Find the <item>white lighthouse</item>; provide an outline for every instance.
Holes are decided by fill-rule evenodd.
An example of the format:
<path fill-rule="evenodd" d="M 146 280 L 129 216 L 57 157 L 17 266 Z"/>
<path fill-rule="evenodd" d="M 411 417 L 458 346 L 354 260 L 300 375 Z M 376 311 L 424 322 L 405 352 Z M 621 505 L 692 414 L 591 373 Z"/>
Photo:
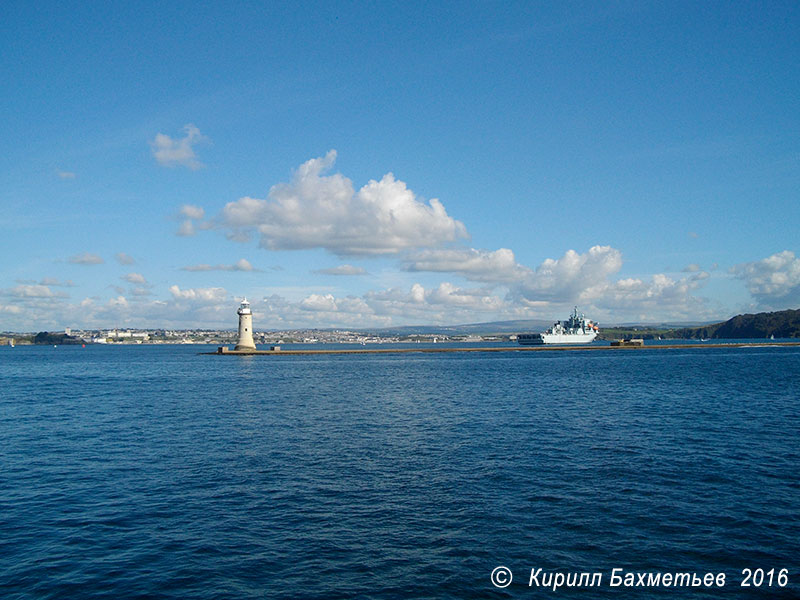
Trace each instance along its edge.
<path fill-rule="evenodd" d="M 234 349 L 235 351 L 244 350 L 254 350 L 256 349 L 252 333 L 252 313 L 249 304 L 245 297 L 237 311 L 239 319 L 238 342 Z"/>

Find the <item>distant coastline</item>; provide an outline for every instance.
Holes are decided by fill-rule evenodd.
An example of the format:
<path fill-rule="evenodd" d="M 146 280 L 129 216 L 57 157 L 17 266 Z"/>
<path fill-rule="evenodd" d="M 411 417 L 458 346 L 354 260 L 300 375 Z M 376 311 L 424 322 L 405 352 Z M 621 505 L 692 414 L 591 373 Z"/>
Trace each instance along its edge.
<path fill-rule="evenodd" d="M 601 339 L 610 339 L 636 337 L 644 339 L 739 339 L 800 338 L 800 308 L 781 311 L 738 315 L 726 321 L 697 327 L 670 328 L 662 327 L 626 327 L 608 328 L 601 330 Z"/>
<path fill-rule="evenodd" d="M 304 329 L 277 331 L 254 331 L 255 344 L 328 343 L 374 344 L 399 343 L 505 342 L 514 341 L 516 333 L 540 330 L 538 322 L 513 321 L 455 326 L 410 326 L 380 330 Z M 800 338 L 800 308 L 780 311 L 738 315 L 726 321 L 694 327 L 682 327 L 635 325 L 601 328 L 599 339 L 610 340 L 635 337 L 647 340 L 734 339 L 785 339 Z M 54 332 L 23 333 L 3 332 L 0 336 L 0 345 L 9 345 L 12 339 L 15 345 L 43 344 L 88 344 L 92 343 L 117 344 L 235 344 L 237 332 L 232 329 L 189 329 L 183 330 L 161 329 L 130 329 L 69 330 Z"/>

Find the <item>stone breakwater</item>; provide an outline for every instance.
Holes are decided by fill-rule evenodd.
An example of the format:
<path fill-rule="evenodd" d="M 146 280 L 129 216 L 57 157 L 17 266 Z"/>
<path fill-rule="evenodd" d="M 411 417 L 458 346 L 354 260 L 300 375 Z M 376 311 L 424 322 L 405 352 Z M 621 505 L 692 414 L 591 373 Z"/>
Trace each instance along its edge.
<path fill-rule="evenodd" d="M 284 355 L 377 354 L 430 353 L 481 352 L 531 352 L 554 351 L 620 351 L 625 352 L 676 349 L 684 349 L 699 350 L 715 348 L 789 347 L 800 346 L 799 342 L 764 342 L 677 344 L 667 344 L 636 346 L 575 345 L 567 346 L 543 346 L 451 347 L 429 348 L 385 348 L 363 349 L 308 349 L 230 350 L 226 347 L 219 347 L 216 352 L 207 352 L 199 354 L 221 356 L 275 356 Z"/>

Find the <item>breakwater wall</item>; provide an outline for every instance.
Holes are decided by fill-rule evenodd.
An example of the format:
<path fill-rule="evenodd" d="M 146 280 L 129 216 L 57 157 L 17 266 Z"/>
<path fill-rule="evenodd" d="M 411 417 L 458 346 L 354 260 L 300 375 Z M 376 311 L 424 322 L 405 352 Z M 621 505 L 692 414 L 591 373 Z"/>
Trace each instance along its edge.
<path fill-rule="evenodd" d="M 351 355 L 373 354 L 442 353 L 475 352 L 531 352 L 574 351 L 602 351 L 635 352 L 659 350 L 681 349 L 700 350 L 716 348 L 794 347 L 800 346 L 799 342 L 763 342 L 680 344 L 666 344 L 635 346 L 577 345 L 561 346 L 550 345 L 538 346 L 510 346 L 411 348 L 320 349 L 230 350 L 226 347 L 219 347 L 216 352 L 206 352 L 200 354 L 219 356 L 280 356 L 344 354 Z"/>

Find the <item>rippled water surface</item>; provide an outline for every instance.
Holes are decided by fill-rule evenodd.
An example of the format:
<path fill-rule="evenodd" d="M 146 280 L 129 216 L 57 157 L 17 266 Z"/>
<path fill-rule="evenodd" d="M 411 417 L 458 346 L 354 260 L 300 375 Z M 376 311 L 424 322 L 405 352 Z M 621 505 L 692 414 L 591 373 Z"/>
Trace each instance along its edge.
<path fill-rule="evenodd" d="M 751 348 L 631 351 L 226 357 L 197 355 L 198 347 L 92 347 L 0 348 L 0 597 L 5 598 L 391 598 L 800 597 L 800 348 Z M 615 566 L 632 571 L 726 572 L 729 581 L 723 590 L 621 590 L 607 586 L 607 576 Z M 605 573 L 603 587 L 552 591 L 527 587 L 531 570 Z M 742 568 L 789 569 L 788 587 L 739 588 Z M 513 583 L 503 590 L 492 587 L 489 574 L 500 564 L 514 571 Z"/>

